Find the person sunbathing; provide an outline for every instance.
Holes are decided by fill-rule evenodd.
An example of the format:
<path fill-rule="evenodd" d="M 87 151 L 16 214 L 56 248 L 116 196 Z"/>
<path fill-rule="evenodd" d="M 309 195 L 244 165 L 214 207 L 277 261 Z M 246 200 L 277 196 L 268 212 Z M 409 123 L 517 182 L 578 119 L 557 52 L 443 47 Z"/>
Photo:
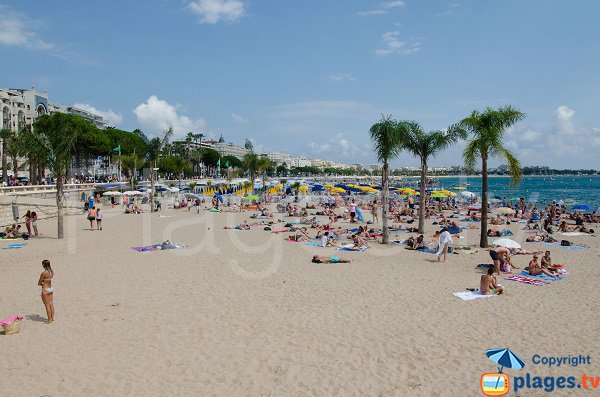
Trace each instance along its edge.
<path fill-rule="evenodd" d="M 352 237 L 353 245 L 350 249 L 352 250 L 359 251 L 361 250 L 363 246 L 367 248 L 371 248 L 370 247 L 366 241 L 362 238 L 356 234 L 355 233 Z"/>
<path fill-rule="evenodd" d="M 525 270 L 527 270 L 529 274 L 535 276 L 539 275 L 544 274 L 548 276 L 556 278 L 561 277 L 556 273 L 540 267 L 537 262 L 538 257 L 536 253 L 534 255 L 528 266 Z"/>
<path fill-rule="evenodd" d="M 510 248 L 510 254 L 511 256 L 518 255 L 528 255 L 541 254 L 542 252 L 541 250 L 535 251 L 525 250 L 527 249 L 521 248 Z"/>
<path fill-rule="evenodd" d="M 494 268 L 488 268 L 487 273 L 481 276 L 480 281 L 480 291 L 482 295 L 501 295 L 504 291 L 504 287 L 498 284 L 497 283 L 495 276 L 493 276 Z"/>
<path fill-rule="evenodd" d="M 310 241 L 311 239 L 312 238 L 308 235 L 306 227 L 302 227 L 302 228 L 297 230 L 294 234 L 288 236 L 288 239 L 292 241 L 298 241 L 296 242 L 306 241 Z"/>
<path fill-rule="evenodd" d="M 583 225 L 570 225 L 565 222 L 567 221 L 562 221 L 558 229 L 559 232 L 571 232 L 580 231 Z"/>
<path fill-rule="evenodd" d="M 559 274 L 565 272 L 564 268 L 563 270 L 563 265 L 555 264 L 553 266 L 552 262 L 551 255 L 550 251 L 545 251 L 544 256 L 542 256 L 541 261 L 541 268 L 550 270 Z"/>
<path fill-rule="evenodd" d="M 250 225 L 248 225 L 247 221 L 243 221 L 241 224 L 234 226 L 225 226 L 224 229 L 228 229 L 243 230 L 250 230 Z"/>
<path fill-rule="evenodd" d="M 312 259 L 312 263 L 349 263 L 352 261 L 345 259 L 343 259 L 337 256 L 322 256 L 314 255 Z"/>

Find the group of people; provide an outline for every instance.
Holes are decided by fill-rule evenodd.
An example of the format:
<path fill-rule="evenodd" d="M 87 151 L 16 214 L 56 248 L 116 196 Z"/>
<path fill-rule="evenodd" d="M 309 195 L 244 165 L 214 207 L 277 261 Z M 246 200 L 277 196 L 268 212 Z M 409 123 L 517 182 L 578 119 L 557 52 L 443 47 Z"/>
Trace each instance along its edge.
<path fill-rule="evenodd" d="M 36 212 L 28 210 L 22 218 L 26 228 L 26 231 L 22 231 L 21 225 L 16 223 L 6 227 L 3 232 L 0 232 L 0 237 L 8 239 L 17 238 L 23 238 L 27 239 L 31 237 L 35 237 L 39 236 L 38 223 L 38 216 Z"/>

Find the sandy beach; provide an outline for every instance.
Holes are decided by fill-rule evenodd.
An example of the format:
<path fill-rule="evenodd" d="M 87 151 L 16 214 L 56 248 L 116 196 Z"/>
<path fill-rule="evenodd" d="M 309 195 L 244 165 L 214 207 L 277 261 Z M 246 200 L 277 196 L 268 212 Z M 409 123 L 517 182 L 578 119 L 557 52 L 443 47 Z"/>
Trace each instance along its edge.
<path fill-rule="evenodd" d="M 591 365 L 576 367 L 527 366 L 530 373 L 542 376 L 579 376 L 584 373 L 600 376 L 600 349 L 598 342 L 600 296 L 595 282 L 600 275 L 598 242 L 595 236 L 575 236 L 568 239 L 592 247 L 575 251 L 550 246 L 554 263 L 564 263 L 571 275 L 545 286 L 532 286 L 499 278 L 507 290 L 506 295 L 464 302 L 451 294 L 472 287 L 477 288 L 482 270 L 475 265 L 491 261 L 485 249 L 474 254 L 450 254 L 447 263 L 436 263 L 434 255 L 407 250 L 397 244 L 385 247 L 375 243 L 365 253 L 347 252 L 284 241 L 285 234 L 274 234 L 255 226 L 249 231 L 222 230 L 247 218 L 250 213 L 199 213 L 168 209 L 159 214 L 124 215 L 120 208 L 104 208 L 104 231 L 91 231 L 83 215 L 66 217 L 66 240 L 55 240 L 56 219 L 40 221 L 41 238 L 29 240 L 24 248 L 0 251 L 0 315 L 23 313 L 26 317 L 20 334 L 0 335 L 0 388 L 6 396 L 378 396 L 478 396 L 481 373 L 497 371 L 496 365 L 487 359 L 485 350 L 494 347 L 508 347 L 529 363 L 532 356 L 591 355 Z M 54 271 L 56 322 L 47 326 L 37 283 L 43 259 L 50 259 Z M 130 247 L 166 241 L 187 244 L 187 249 L 138 253 Z M 313 254 L 338 255 L 352 260 L 351 264 L 314 264 L 309 261 Z M 477 244 L 480 230 L 468 230 L 460 243 Z M 526 238 L 520 223 L 509 226 L 520 243 Z M 427 221 L 426 241 L 432 242 L 435 226 Z M 543 390 L 529 389 L 522 396 L 547 395 Z M 524 268 L 529 257 L 519 255 L 514 262 Z M 523 243 L 526 248 L 548 249 L 541 243 Z M 408 233 L 392 233 L 392 238 L 405 239 Z M 553 395 L 573 395 L 567 390 L 555 390 Z M 9 243 L 0 240 L 0 249 Z M 505 371 L 516 376 L 520 371 Z"/>

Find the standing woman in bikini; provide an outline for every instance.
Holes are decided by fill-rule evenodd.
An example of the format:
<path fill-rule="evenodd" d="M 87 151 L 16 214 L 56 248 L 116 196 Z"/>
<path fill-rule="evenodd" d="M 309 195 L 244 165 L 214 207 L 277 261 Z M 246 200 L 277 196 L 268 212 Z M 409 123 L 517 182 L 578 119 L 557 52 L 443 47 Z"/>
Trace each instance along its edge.
<path fill-rule="evenodd" d="M 38 285 L 42 287 L 41 296 L 42 302 L 44 303 L 47 314 L 47 319 L 46 324 L 53 322 L 54 318 L 54 312 L 53 295 L 54 291 L 52 285 L 52 279 L 54 275 L 53 271 L 50 264 L 50 261 L 46 259 L 42 261 L 42 265 L 44 269 L 39 278 Z"/>
<path fill-rule="evenodd" d="M 32 231 L 31 222 L 32 222 L 31 217 L 31 212 L 29 209 L 26 214 L 24 216 L 25 223 L 27 230 L 28 235 L 30 236 L 32 235 Z"/>

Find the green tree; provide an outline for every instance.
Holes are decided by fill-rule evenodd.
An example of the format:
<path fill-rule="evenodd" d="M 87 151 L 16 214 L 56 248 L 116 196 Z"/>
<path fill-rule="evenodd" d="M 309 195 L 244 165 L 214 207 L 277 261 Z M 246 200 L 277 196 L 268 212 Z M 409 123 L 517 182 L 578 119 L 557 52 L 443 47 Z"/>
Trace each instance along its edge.
<path fill-rule="evenodd" d="M 254 180 L 255 180 L 258 169 L 258 164 L 259 158 L 256 154 L 251 152 L 245 155 L 244 156 L 242 161 L 244 166 L 244 169 L 249 173 L 253 186 L 254 184 Z"/>
<path fill-rule="evenodd" d="M 272 165 L 271 161 L 267 158 L 266 157 L 262 157 L 257 159 L 257 169 L 258 173 L 262 175 L 263 189 L 266 187 L 266 181 L 267 173 L 272 166 Z"/>
<path fill-rule="evenodd" d="M 75 151 L 77 139 L 79 135 L 86 127 L 85 125 L 86 121 L 77 117 L 71 115 L 60 113 L 56 113 L 51 115 L 45 115 L 38 118 L 35 122 L 30 136 L 26 136 L 30 143 L 38 146 L 39 154 L 45 153 L 47 155 L 48 165 L 56 180 L 56 196 L 58 211 L 57 221 L 58 237 L 61 240 L 64 236 L 64 182 Z"/>
<path fill-rule="evenodd" d="M 424 227 L 426 200 L 426 184 L 429 158 L 435 155 L 460 139 L 466 139 L 467 135 L 463 129 L 456 126 L 449 127 L 447 131 L 434 131 L 426 133 L 417 122 L 403 121 L 398 124 L 402 140 L 401 145 L 402 149 L 406 150 L 414 156 L 420 159 L 421 170 L 419 217 L 418 233 L 424 234 Z"/>
<path fill-rule="evenodd" d="M 134 187 L 134 178 L 138 169 L 142 167 L 143 163 L 142 159 L 136 154 L 127 155 L 121 156 L 121 165 L 123 170 L 127 176 L 130 180 L 131 188 L 133 191 Z"/>
<path fill-rule="evenodd" d="M 252 142 L 248 139 L 246 139 L 245 142 L 244 147 L 251 152 L 253 152 L 254 147 Z"/>
<path fill-rule="evenodd" d="M 395 121 L 391 119 L 391 116 L 382 116 L 381 120 L 370 128 L 370 135 L 378 161 L 382 162 L 382 190 L 381 194 L 382 220 L 382 244 L 388 244 L 389 240 L 388 213 L 389 179 L 389 162 L 398 156 L 400 152 L 401 136 L 400 131 Z"/>
<path fill-rule="evenodd" d="M 474 170 L 478 158 L 481 158 L 482 174 L 482 202 L 480 247 L 484 248 L 488 247 L 487 229 L 488 223 L 488 161 L 490 157 L 500 157 L 507 161 L 508 169 L 513 184 L 517 184 L 523 176 L 519 160 L 507 149 L 503 145 L 503 139 L 505 130 L 525 118 L 525 114 L 510 105 L 496 109 L 487 108 L 482 112 L 474 110 L 471 115 L 460 122 L 459 126 L 468 132 L 471 137 L 464 151 L 463 156 L 467 169 Z"/>

